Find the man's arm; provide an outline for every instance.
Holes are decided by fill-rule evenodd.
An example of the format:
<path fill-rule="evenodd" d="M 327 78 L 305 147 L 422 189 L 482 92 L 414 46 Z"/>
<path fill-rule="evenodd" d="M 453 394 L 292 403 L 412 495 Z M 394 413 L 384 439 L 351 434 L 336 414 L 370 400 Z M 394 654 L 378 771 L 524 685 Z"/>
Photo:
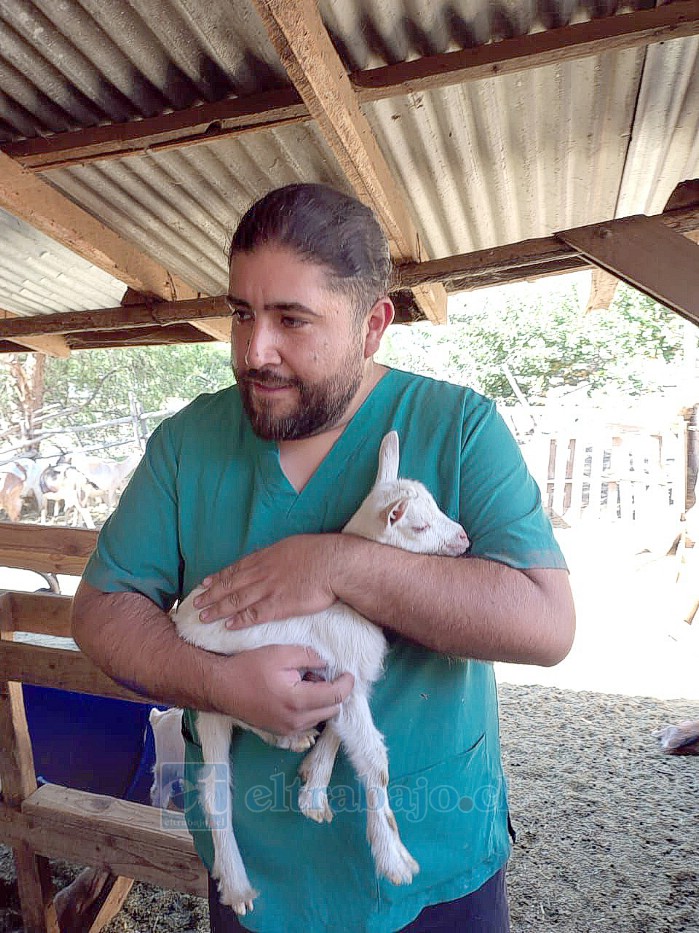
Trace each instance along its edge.
<path fill-rule="evenodd" d="M 297 535 L 253 554 L 208 579 L 208 590 L 194 601 L 196 608 L 209 610 L 201 616 L 205 621 L 228 616 L 231 627 L 242 627 L 327 608 L 337 597 L 372 621 L 439 652 L 478 659 L 548 665 L 559 663 L 571 648 L 575 627 L 575 614 L 567 571 L 555 569 L 518 570 L 497 562 L 478 558 L 435 557 L 410 553 L 350 535 Z"/>
<path fill-rule="evenodd" d="M 226 714 L 264 730 L 284 735 L 306 730 L 335 715 L 353 686 L 353 678 L 347 674 L 330 683 L 302 681 L 299 669 L 323 670 L 324 663 L 312 650 L 302 647 L 270 646 L 230 657 L 211 653 L 190 645 L 180 638 L 170 617 L 145 596 L 137 593 L 104 593 L 82 581 L 74 598 L 72 621 L 73 637 L 84 652 L 113 679 L 137 692 L 170 704 Z"/>

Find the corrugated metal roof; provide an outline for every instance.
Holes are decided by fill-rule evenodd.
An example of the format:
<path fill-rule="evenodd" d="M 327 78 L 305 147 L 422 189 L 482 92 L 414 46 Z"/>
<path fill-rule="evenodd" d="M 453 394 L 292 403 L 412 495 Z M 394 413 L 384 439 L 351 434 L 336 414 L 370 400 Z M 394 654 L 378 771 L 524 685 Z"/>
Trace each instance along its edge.
<path fill-rule="evenodd" d="M 423 243 L 434 258 L 526 239 L 630 213 L 660 211 L 677 181 L 699 175 L 699 39 L 683 39 L 645 47 L 368 104 L 364 108 L 379 144 L 404 191 Z M 288 79 L 253 7 L 224 0 L 0 0 L 0 139 L 8 140 L 151 115 L 200 103 L 288 85 Z M 310 122 L 175 150 L 47 172 L 46 180 L 198 289 L 213 294 L 225 287 L 225 241 L 244 208 L 272 186 L 298 180 L 325 181 L 346 187 L 343 174 L 314 124 Z M 319 0 L 320 13 L 349 72 L 488 42 L 589 18 L 588 0 L 549 0 L 545 3 L 477 0 Z M 597 13 L 610 14 L 623 7 L 614 0 L 593 4 Z"/>
<path fill-rule="evenodd" d="M 89 310 L 118 306 L 125 290 L 125 285 L 15 217 L 0 209 L 0 308 L 22 315 L 27 315 L 76 310 Z"/>
<path fill-rule="evenodd" d="M 225 291 L 227 284 L 226 246 L 239 217 L 255 199 L 276 186 L 301 181 L 314 180 L 347 187 L 341 169 L 313 123 L 248 134 L 237 139 L 68 169 L 47 172 L 46 179 L 122 235 L 134 239 L 167 268 L 174 269 L 193 286 L 211 295 Z"/>

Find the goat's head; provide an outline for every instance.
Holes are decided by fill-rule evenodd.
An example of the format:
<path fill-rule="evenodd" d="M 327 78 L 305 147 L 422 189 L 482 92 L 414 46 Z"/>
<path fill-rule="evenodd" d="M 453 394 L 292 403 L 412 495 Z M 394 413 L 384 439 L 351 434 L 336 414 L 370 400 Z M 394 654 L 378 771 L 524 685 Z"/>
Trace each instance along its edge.
<path fill-rule="evenodd" d="M 399 442 L 397 433 L 393 431 L 384 437 L 380 448 L 378 473 L 373 489 L 343 531 L 414 552 L 456 556 L 464 553 L 469 547 L 469 539 L 461 525 L 447 517 L 439 508 L 431 493 L 420 482 L 398 478 Z"/>

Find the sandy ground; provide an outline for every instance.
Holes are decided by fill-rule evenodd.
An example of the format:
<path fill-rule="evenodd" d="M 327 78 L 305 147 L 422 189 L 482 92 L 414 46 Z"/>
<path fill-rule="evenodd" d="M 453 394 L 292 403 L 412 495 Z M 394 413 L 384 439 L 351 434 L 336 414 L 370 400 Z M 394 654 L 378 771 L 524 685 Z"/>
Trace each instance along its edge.
<path fill-rule="evenodd" d="M 575 933 L 661 933 L 699 931 L 699 758 L 663 756 L 653 732 L 667 723 L 699 718 L 699 619 L 692 627 L 680 622 L 688 591 L 675 585 L 676 561 L 635 551 L 637 547 L 612 530 L 602 535 L 598 529 L 559 535 L 569 561 L 578 609 L 578 637 L 567 661 L 552 669 L 496 664 L 500 690 L 503 751 L 510 787 L 512 816 L 518 835 L 508 873 L 513 932 Z M 122 913 L 107 927 L 108 933 L 167 933 L 208 930 L 206 905 L 198 900 L 136 884 Z M 20 930 L 13 870 L 8 850 L 0 850 L 0 906 L 0 933 Z M 56 877 L 61 884 L 72 875 L 69 866 L 55 862 Z"/>

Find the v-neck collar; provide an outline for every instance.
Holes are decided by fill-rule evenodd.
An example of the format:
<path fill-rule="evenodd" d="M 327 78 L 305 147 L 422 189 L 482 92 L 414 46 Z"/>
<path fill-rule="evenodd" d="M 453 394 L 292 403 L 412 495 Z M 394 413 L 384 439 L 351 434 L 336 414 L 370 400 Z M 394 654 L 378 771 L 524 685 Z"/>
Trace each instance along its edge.
<path fill-rule="evenodd" d="M 262 481 L 262 486 L 269 497 L 275 500 L 279 507 L 288 513 L 294 509 L 312 505 L 316 498 L 318 489 L 325 490 L 330 482 L 339 480 L 348 462 L 364 444 L 370 435 L 369 426 L 372 420 L 372 412 L 380 406 L 388 385 L 394 377 L 395 370 L 388 368 L 362 403 L 299 493 L 282 470 L 277 442 L 259 439 L 253 433 L 249 423 L 247 428 L 258 447 L 257 465 Z"/>

